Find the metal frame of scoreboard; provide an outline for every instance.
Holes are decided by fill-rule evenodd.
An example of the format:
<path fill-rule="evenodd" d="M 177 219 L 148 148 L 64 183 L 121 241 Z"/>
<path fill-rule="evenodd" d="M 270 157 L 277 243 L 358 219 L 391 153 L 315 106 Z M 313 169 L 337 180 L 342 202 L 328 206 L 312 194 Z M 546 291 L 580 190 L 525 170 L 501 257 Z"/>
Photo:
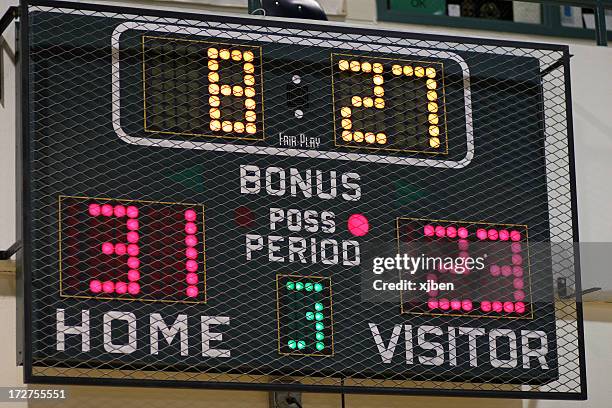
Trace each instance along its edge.
<path fill-rule="evenodd" d="M 38 376 L 33 374 L 31 318 L 32 304 L 31 292 L 27 289 L 32 283 L 31 243 L 32 223 L 30 218 L 31 182 L 24 174 L 29 174 L 31 160 L 29 119 L 30 115 L 28 100 L 30 94 L 29 49 L 29 29 L 28 6 L 63 7 L 91 12 L 137 14 L 163 18 L 168 16 L 166 11 L 46 0 L 21 0 L 19 8 L 18 41 L 17 121 L 17 225 L 18 237 L 23 243 L 23 251 L 18 255 L 17 270 L 17 296 L 23 300 L 17 302 L 18 363 L 24 365 L 24 379 L 26 383 L 93 385 L 101 384 L 99 379 L 52 376 Z M 370 386 L 324 386 L 293 383 L 248 383 L 166 380 L 104 378 L 104 384 L 114 386 L 196 387 L 218 389 L 255 390 L 295 390 L 310 391 L 445 396 L 554 399 L 563 400 L 586 399 L 586 371 L 585 367 L 583 313 L 580 294 L 579 253 L 575 250 L 574 255 L 576 274 L 576 311 L 580 372 L 580 392 L 504 391 L 483 390 L 418 388 L 399 389 Z M 565 90 L 565 107 L 567 112 L 569 163 L 572 212 L 572 226 L 574 241 L 580 241 L 578 228 L 573 126 L 570 81 L 570 55 L 568 46 L 490 39 L 472 39 L 454 36 L 410 33 L 358 27 L 345 24 L 317 23 L 271 18 L 241 17 L 225 15 L 214 15 L 172 12 L 176 18 L 211 21 L 223 23 L 244 23 L 250 19 L 262 25 L 270 24 L 275 27 L 296 29 L 325 30 L 332 26 L 338 33 L 353 34 L 357 27 L 362 35 L 383 36 L 393 33 L 393 37 L 505 47 L 527 47 L 562 52 L 563 58 L 550 66 L 551 71 L 560 67 L 564 68 Z"/>

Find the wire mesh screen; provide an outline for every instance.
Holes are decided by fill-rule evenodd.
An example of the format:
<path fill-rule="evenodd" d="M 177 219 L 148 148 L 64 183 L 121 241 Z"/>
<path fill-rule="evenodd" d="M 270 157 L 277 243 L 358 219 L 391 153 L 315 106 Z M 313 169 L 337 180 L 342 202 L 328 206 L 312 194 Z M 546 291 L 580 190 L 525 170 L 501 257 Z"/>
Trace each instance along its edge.
<path fill-rule="evenodd" d="M 497 396 L 584 398 L 581 311 L 576 299 L 555 292 L 561 278 L 569 291 L 579 289 L 575 262 L 571 118 L 568 114 L 568 53 L 564 47 L 473 40 L 260 19 L 179 14 L 44 2 L 26 6 L 21 39 L 28 74 L 24 77 L 24 224 L 26 284 L 26 372 L 28 380 L 105 384 L 140 384 L 361 392 L 475 394 Z"/>

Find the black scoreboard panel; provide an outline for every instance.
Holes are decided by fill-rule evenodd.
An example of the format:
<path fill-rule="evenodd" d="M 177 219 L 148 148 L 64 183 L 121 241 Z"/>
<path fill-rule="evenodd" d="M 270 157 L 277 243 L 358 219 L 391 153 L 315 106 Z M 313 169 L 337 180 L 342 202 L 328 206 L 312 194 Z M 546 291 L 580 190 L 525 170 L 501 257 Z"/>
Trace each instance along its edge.
<path fill-rule="evenodd" d="M 28 215 L 30 326 L 32 366 L 73 368 L 397 380 L 431 380 L 543 385 L 560 378 L 551 253 L 543 244 L 551 241 L 541 66 L 535 57 L 438 48 L 422 44 L 395 44 L 348 35 L 332 37 L 324 32 L 265 29 L 265 23 L 172 22 L 43 8 L 29 12 L 29 114 Z M 398 291 L 380 302 L 362 296 L 363 276 L 373 277 L 371 260 L 388 250 L 396 254 L 484 258 L 482 269 L 465 272 L 442 267 L 406 276 L 416 282 L 454 283 L 459 290 Z"/>

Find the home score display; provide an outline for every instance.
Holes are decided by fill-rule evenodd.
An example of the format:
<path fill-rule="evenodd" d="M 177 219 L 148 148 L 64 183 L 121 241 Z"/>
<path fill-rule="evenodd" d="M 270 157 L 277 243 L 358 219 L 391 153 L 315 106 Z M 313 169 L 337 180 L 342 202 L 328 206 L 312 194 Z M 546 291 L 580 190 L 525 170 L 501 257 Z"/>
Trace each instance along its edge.
<path fill-rule="evenodd" d="M 215 376 L 227 375 L 228 381 L 267 383 L 270 378 L 327 378 L 331 381 L 372 380 L 382 392 L 394 381 L 455 381 L 515 384 L 544 384 L 559 378 L 551 251 L 536 244 L 550 242 L 551 234 L 539 63 L 532 57 L 430 47 L 417 41 L 395 42 L 347 34 L 274 27 L 263 21 L 179 21 L 76 13 L 42 7 L 30 12 L 29 44 L 30 110 L 26 148 L 31 159 L 24 173 L 32 188 L 26 192 L 26 268 L 28 279 L 30 380 L 68 376 L 60 369 L 75 368 L 84 378 L 100 378 L 96 370 L 156 372 L 181 381 L 215 382 Z M 418 269 L 397 268 L 387 275 L 375 272 L 376 258 L 422 263 Z M 424 266 L 430 257 L 455 263 Z M 127 373 L 122 379 L 138 382 Z"/>

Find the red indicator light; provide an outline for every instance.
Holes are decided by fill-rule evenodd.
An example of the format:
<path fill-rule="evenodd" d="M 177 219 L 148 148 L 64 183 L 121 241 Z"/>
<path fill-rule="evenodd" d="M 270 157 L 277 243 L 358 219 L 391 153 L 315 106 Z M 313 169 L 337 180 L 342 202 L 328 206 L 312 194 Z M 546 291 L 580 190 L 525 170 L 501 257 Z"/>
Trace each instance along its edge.
<path fill-rule="evenodd" d="M 352 214 L 348 219 L 348 227 L 349 231 L 352 235 L 360 237 L 366 235 L 369 230 L 369 224 L 368 220 L 364 215 L 360 214 Z"/>

